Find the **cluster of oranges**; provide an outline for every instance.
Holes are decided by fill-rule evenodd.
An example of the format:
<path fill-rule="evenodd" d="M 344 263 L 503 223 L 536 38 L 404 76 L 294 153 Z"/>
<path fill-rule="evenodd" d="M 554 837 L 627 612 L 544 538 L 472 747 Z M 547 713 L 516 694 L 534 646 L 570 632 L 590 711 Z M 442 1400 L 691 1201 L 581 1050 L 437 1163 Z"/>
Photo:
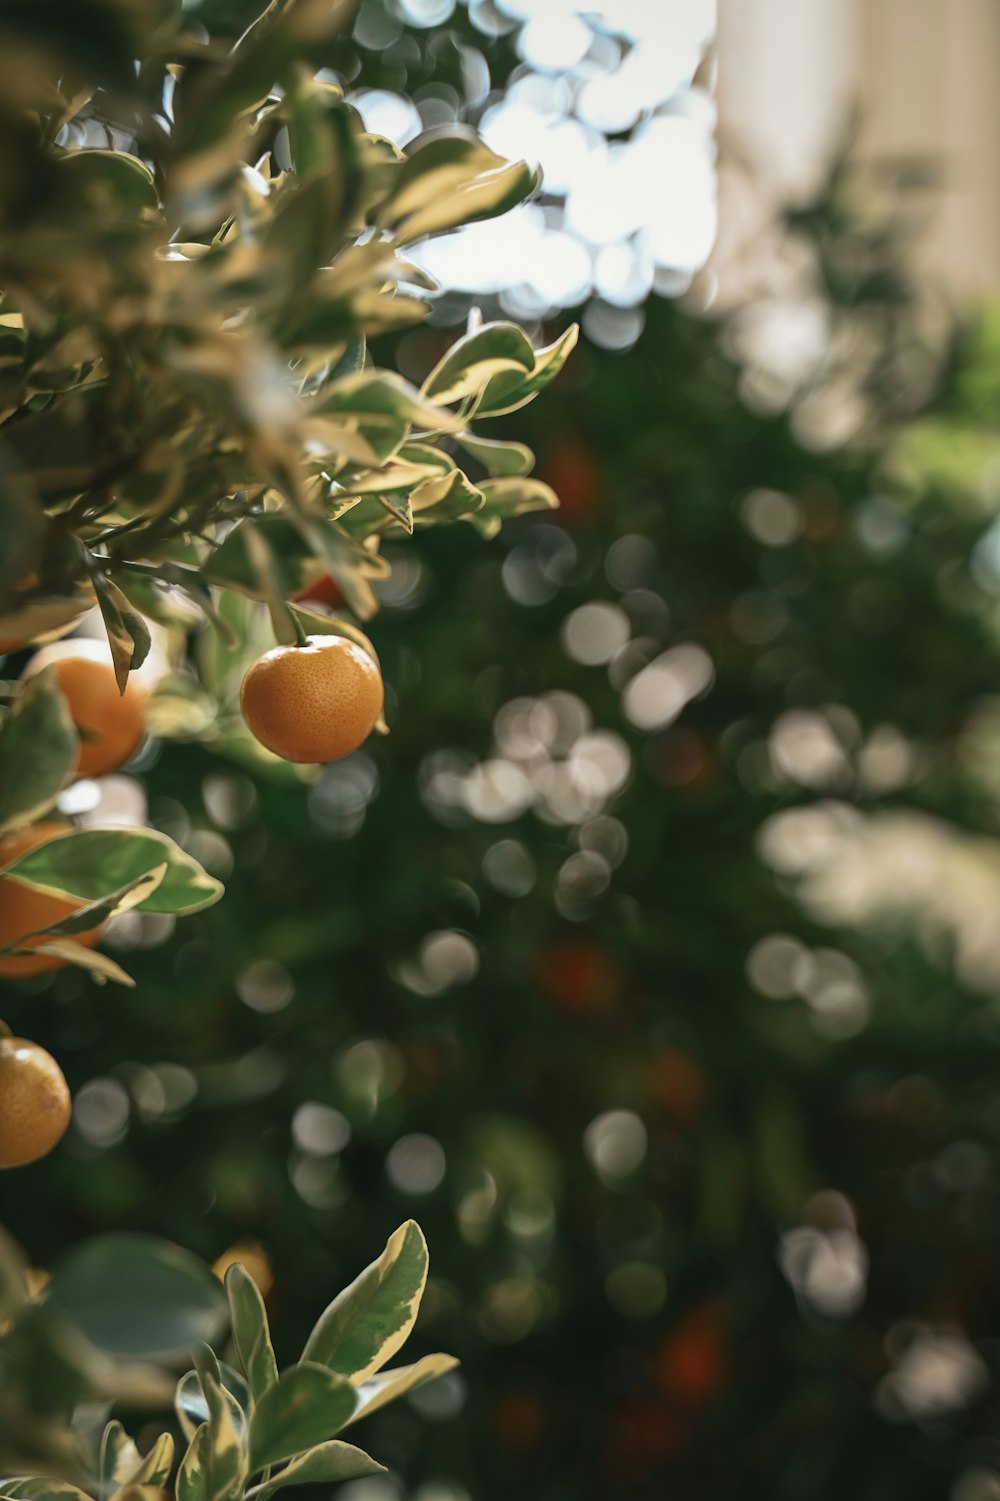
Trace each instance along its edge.
<path fill-rule="evenodd" d="M 119 694 L 109 650 L 98 643 L 81 639 L 54 643 L 36 652 L 24 674 L 29 677 L 50 666 L 79 736 L 75 777 L 97 777 L 119 768 L 139 746 L 145 731 L 145 692 L 131 681 L 124 695 Z M 62 1138 L 71 1116 L 71 1095 L 60 1067 L 47 1051 L 28 1039 L 0 1034 L 0 1168 L 20 1167 L 47 1155 Z M 17 880 L 0 876 L 0 949 L 15 944 L 27 952 L 0 954 L 0 977 L 29 978 L 59 967 L 65 961 L 44 951 L 42 930 L 66 917 L 83 905 L 81 900 L 39 891 Z M 0 869 L 65 831 L 65 825 L 48 819 L 0 838 Z M 91 947 L 97 942 L 99 927 L 75 936 L 75 941 Z"/>
<path fill-rule="evenodd" d="M 383 687 L 379 668 L 370 654 L 350 640 L 334 635 L 315 635 L 296 646 L 277 646 L 248 669 L 241 688 L 241 708 L 247 725 L 259 742 L 276 754 L 294 762 L 319 763 L 347 756 L 369 736 L 383 709 Z M 123 694 L 119 691 L 109 649 L 101 643 L 75 638 L 40 647 L 25 670 L 26 678 L 50 666 L 79 736 L 76 778 L 100 777 L 121 767 L 137 749 L 146 732 L 147 690 L 131 676 Z M 58 1065 L 45 1050 L 24 1039 L 0 1035 L 0 1168 L 23 1165 L 44 1156 L 60 1140 L 70 1119 L 70 1094 Z M 66 961 L 46 950 L 43 931 L 85 905 L 78 899 L 37 890 L 14 878 L 0 876 L 0 978 L 31 978 L 61 966 Z M 0 870 L 65 830 L 64 824 L 44 821 L 0 838 Z M 334 580 L 324 579 L 306 594 L 310 602 L 333 606 L 341 602 Z M 77 943 L 93 947 L 100 935 L 100 926 L 74 936 Z M 21 953 L 2 953 L 16 944 Z M 8 651 L 18 643 L 3 642 Z"/>

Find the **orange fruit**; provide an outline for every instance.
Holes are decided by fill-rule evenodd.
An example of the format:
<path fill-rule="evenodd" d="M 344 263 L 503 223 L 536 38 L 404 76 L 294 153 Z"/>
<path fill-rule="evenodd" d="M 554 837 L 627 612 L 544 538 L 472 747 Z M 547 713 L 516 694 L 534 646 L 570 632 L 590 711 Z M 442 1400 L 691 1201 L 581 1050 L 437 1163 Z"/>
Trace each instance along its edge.
<path fill-rule="evenodd" d="M 612 1007 L 621 994 L 623 987 L 622 977 L 612 957 L 601 947 L 593 942 L 569 940 L 552 944 L 543 950 L 538 961 L 538 978 L 545 993 L 558 1008 L 570 1014 L 586 1014 Z"/>
<path fill-rule="evenodd" d="M 85 904 L 82 900 L 48 894 L 37 890 L 12 877 L 0 876 L 0 947 L 4 947 L 29 934 L 68 916 Z M 68 826 L 53 822 L 43 822 L 0 838 L 0 869 L 47 840 L 67 831 Z M 9 954 L 0 955 L 0 977 L 27 978 L 62 967 L 66 961 L 53 955 Z M 73 936 L 73 941 L 91 947 L 96 944 L 101 928 L 96 928 Z M 26 940 L 24 946 L 33 949 L 46 941 L 42 936 Z"/>
<path fill-rule="evenodd" d="M 0 1169 L 26 1165 L 48 1154 L 62 1138 L 71 1118 L 71 1097 L 62 1071 L 49 1053 L 35 1043 L 22 1038 L 3 1035 L 0 1039 Z"/>
<path fill-rule="evenodd" d="M 308 636 L 306 646 L 277 646 L 256 661 L 245 674 L 241 689 L 241 709 L 249 730 L 262 745 L 288 761 L 318 763 L 342 758 L 360 746 L 371 732 L 383 707 L 383 685 L 378 666 L 365 650 L 348 639 L 329 635 Z"/>
<path fill-rule="evenodd" d="M 23 673 L 26 678 L 50 665 L 54 667 L 57 681 L 81 738 L 76 773 L 77 777 L 97 777 L 117 769 L 134 753 L 143 738 L 146 718 L 146 692 L 131 676 L 123 696 L 119 692 L 109 648 L 102 642 L 76 638 L 42 647 L 33 657 Z"/>

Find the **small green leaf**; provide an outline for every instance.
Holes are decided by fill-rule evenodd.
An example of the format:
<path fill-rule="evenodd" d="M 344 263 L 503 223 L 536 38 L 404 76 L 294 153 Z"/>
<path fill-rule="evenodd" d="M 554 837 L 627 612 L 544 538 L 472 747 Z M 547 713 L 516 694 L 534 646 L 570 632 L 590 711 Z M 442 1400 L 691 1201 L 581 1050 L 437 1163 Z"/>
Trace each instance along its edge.
<path fill-rule="evenodd" d="M 178 1382 L 174 1395 L 174 1409 L 185 1437 L 190 1440 L 202 1423 L 209 1421 L 210 1410 L 197 1370 L 190 1370 Z M 219 1377 L 236 1431 L 242 1435 L 247 1425 L 247 1412 L 251 1401 L 249 1388 L 238 1372 L 224 1363 L 216 1362 Z"/>
<path fill-rule="evenodd" d="M 412 534 L 414 526 L 411 504 L 408 496 L 403 492 L 385 492 L 377 494 L 376 498 L 378 503 L 387 513 L 390 517 L 399 523 L 407 534 Z"/>
<path fill-rule="evenodd" d="M 483 509 L 484 500 L 483 493 L 462 471 L 456 469 L 449 474 L 424 481 L 411 493 L 410 502 L 415 526 L 437 523 L 469 516 Z"/>
<path fill-rule="evenodd" d="M 535 458 L 532 450 L 519 442 L 485 439 L 466 431 L 457 438 L 461 446 L 484 467 L 491 476 L 508 477 L 518 477 L 528 474 L 534 466 Z"/>
<path fill-rule="evenodd" d="M 82 615 L 92 601 L 89 597 L 90 587 L 88 583 L 85 595 L 77 597 L 51 596 L 36 596 L 0 616 L 0 640 L 30 643 L 51 632 L 56 632 L 68 626 Z"/>
<path fill-rule="evenodd" d="M 459 1363 L 454 1357 L 443 1354 L 432 1354 L 411 1365 L 384 1371 L 363 1382 L 358 1389 L 359 1395 L 359 1404 L 350 1422 L 355 1422 L 381 1407 L 411 1392 L 429 1381 L 454 1369 Z"/>
<path fill-rule="evenodd" d="M 472 132 L 448 130 L 426 138 L 404 157 L 395 176 L 392 188 L 379 207 L 375 221 L 381 226 L 390 228 L 427 205 L 435 202 L 456 188 L 473 180 L 480 174 L 498 169 L 504 165 L 504 158 L 494 152 Z"/>
<path fill-rule="evenodd" d="M 225 1279 L 225 1289 L 228 1297 L 233 1338 L 249 1387 L 255 1401 L 259 1401 L 278 1379 L 277 1367 L 269 1333 L 267 1317 L 262 1296 L 255 1282 L 243 1266 L 237 1263 L 228 1268 Z"/>
<path fill-rule="evenodd" d="M 125 1477 L 138 1468 L 141 1462 L 140 1456 L 133 1440 L 127 1433 L 120 1421 L 113 1420 L 106 1425 L 101 1440 L 98 1475 L 102 1492 L 109 1495 L 121 1484 Z"/>
<path fill-rule="evenodd" d="M 153 174 L 142 160 L 123 151 L 93 148 L 62 152 L 55 159 L 63 181 L 61 188 L 67 195 L 67 212 L 106 222 L 118 220 L 155 222 L 159 215 L 159 203 Z"/>
<path fill-rule="evenodd" d="M 200 1385 L 209 1410 L 208 1424 L 210 1439 L 206 1454 L 206 1501 L 230 1501 L 241 1493 L 246 1474 L 246 1458 L 241 1435 L 245 1425 L 233 1416 L 234 1398 L 223 1386 L 218 1360 L 210 1346 L 203 1343 L 195 1349 L 195 1361 Z"/>
<path fill-rule="evenodd" d="M 427 1277 L 428 1259 L 426 1243 L 418 1226 L 411 1219 L 391 1236 L 380 1258 L 363 1271 L 353 1283 L 338 1295 L 323 1313 L 309 1337 L 302 1359 L 319 1363 L 358 1382 L 365 1380 L 402 1346 L 414 1325 Z"/>
<path fill-rule="evenodd" d="M 141 666 L 149 651 L 151 642 L 148 627 L 122 591 L 112 580 L 97 572 L 93 579 L 95 592 L 106 629 L 119 691 L 124 694 L 130 672 Z"/>
<path fill-rule="evenodd" d="M 530 478 L 503 478 L 481 482 L 480 488 L 484 498 L 484 505 L 478 513 L 470 518 L 472 524 L 486 536 L 492 536 L 498 531 L 502 521 L 518 515 L 544 510 L 558 508 L 559 502 L 555 491 L 543 481 Z"/>
<path fill-rule="evenodd" d="M 166 1485 L 173 1465 L 175 1448 L 173 1436 L 165 1431 L 155 1441 L 138 1467 L 126 1480 L 121 1489 L 111 1497 L 111 1501 L 120 1501 L 125 1490 L 137 1486 L 161 1489 Z"/>
<path fill-rule="evenodd" d="M 504 212 L 529 195 L 538 186 L 539 176 L 524 163 L 509 163 L 486 146 L 476 135 L 452 129 L 427 137 L 409 154 L 397 173 L 394 184 L 377 211 L 377 224 L 393 230 L 400 244 Z"/>
<path fill-rule="evenodd" d="M 74 1248 L 57 1264 L 45 1294 L 45 1306 L 76 1324 L 86 1339 L 100 1350 L 116 1356 L 168 1360 L 190 1349 L 198 1340 L 218 1338 L 228 1316 L 221 1286 L 204 1263 L 174 1244 L 151 1235 L 112 1233 L 95 1237 Z"/>
<path fill-rule="evenodd" d="M 552 344 L 536 352 L 534 366 L 531 372 L 522 376 L 512 371 L 498 374 L 488 383 L 476 408 L 477 417 L 494 417 L 514 411 L 530 402 L 559 374 L 577 342 L 579 330 L 574 323 Z"/>
<path fill-rule="evenodd" d="M 502 215 L 530 197 L 540 187 L 541 173 L 524 162 L 511 162 L 456 188 L 452 193 L 430 202 L 404 220 L 395 231 L 396 243 L 407 244 L 464 225 Z"/>
<path fill-rule="evenodd" d="M 142 904 L 143 911 L 183 915 L 211 906 L 222 896 L 223 886 L 165 835 L 154 829 L 90 828 L 74 830 L 46 841 L 5 867 L 3 872 L 39 889 L 92 901 L 102 900 L 166 863 L 168 872 Z"/>
<path fill-rule="evenodd" d="M 204 565 L 201 576 L 205 581 L 236 589 L 254 599 L 266 598 L 271 586 L 282 599 L 299 587 L 304 576 L 304 566 L 313 556 L 300 531 L 286 515 L 271 514 L 241 521 L 215 550 Z M 263 578 L 259 558 L 254 552 L 252 540 L 254 536 L 263 540 L 269 552 L 274 573 L 273 580 Z"/>
<path fill-rule="evenodd" d="M 47 667 L 27 681 L 0 730 L 0 831 L 7 832 L 33 823 L 52 807 L 75 770 L 79 741 L 66 701 L 58 687 L 54 668 Z"/>
<path fill-rule="evenodd" d="M 431 401 L 402 377 L 392 372 L 367 370 L 330 382 L 312 406 L 312 416 L 335 418 L 345 425 L 351 424 L 368 443 L 378 463 L 385 463 L 403 440 L 411 424 L 420 423 L 434 431 L 454 431 L 461 427 L 461 421 L 447 410 Z"/>
<path fill-rule="evenodd" d="M 330 1484 L 387 1472 L 386 1468 L 362 1450 L 350 1444 L 337 1440 L 333 1440 L 317 1446 L 300 1455 L 269 1481 L 253 1489 L 248 1495 L 256 1501 L 267 1501 L 279 1490 L 287 1486 L 306 1484 Z"/>
<path fill-rule="evenodd" d="M 296 1456 L 327 1440 L 349 1421 L 357 1402 L 357 1394 L 351 1382 L 322 1365 L 304 1361 L 285 1372 L 256 1405 L 250 1425 L 250 1472 L 254 1473 L 267 1466 Z"/>
<path fill-rule="evenodd" d="M 495 375 L 512 371 L 519 377 L 533 371 L 535 363 L 534 348 L 524 331 L 512 323 L 495 322 L 482 325 L 455 343 L 426 379 L 422 387 L 424 394 L 440 403 L 452 403 L 462 398 L 478 394 Z"/>
<path fill-rule="evenodd" d="M 211 1448 L 211 1437 L 207 1421 L 194 1434 L 180 1465 L 176 1481 L 176 1501 L 209 1501 L 208 1488 L 208 1470 Z"/>

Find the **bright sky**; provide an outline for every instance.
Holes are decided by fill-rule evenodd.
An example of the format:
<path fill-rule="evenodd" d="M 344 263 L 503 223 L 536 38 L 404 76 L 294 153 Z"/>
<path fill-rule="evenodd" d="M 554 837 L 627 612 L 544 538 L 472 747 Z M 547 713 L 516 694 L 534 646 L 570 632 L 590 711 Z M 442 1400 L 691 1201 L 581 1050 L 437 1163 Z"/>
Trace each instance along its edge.
<path fill-rule="evenodd" d="M 496 221 L 476 225 L 427 244 L 414 256 L 447 288 L 476 295 L 496 295 L 508 314 L 531 320 L 593 297 L 591 336 L 613 347 L 628 347 L 641 330 L 641 304 L 651 291 L 678 294 L 709 255 L 716 229 L 714 105 L 709 91 L 691 82 L 714 33 L 716 0 L 609 0 L 602 9 L 581 7 L 573 0 L 466 0 L 474 24 L 485 34 L 514 31 L 522 63 L 505 94 L 488 105 L 479 126 L 488 144 L 503 155 L 540 163 L 544 173 L 543 198 Z M 414 103 L 398 94 L 368 90 L 353 96 L 369 127 L 406 144 L 425 125 Z M 400 0 L 409 24 L 428 27 L 449 19 L 456 0 Z"/>

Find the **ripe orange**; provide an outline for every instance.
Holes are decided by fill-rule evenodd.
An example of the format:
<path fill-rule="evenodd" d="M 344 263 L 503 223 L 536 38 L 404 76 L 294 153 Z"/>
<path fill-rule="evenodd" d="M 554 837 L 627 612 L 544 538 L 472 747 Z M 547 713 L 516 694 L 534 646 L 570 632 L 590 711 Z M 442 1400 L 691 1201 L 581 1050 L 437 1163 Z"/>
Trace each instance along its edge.
<path fill-rule="evenodd" d="M 12 877 L 0 877 L 0 947 L 4 947 L 29 934 L 66 917 L 85 904 L 80 900 L 47 894 L 34 889 Z M 0 838 L 0 867 L 5 866 L 47 840 L 66 831 L 68 826 L 53 822 L 43 822 Z M 11 978 L 32 977 L 61 967 L 67 962 L 55 956 L 40 953 L 36 955 L 3 954 L 0 958 L 0 976 Z M 73 941 L 91 947 L 96 944 L 100 931 L 99 927 L 73 936 Z M 32 949 L 45 942 L 44 936 L 26 940 L 24 946 Z"/>
<path fill-rule="evenodd" d="M 342 758 L 357 748 L 372 731 L 383 706 L 383 686 L 379 669 L 367 652 L 350 640 L 330 635 L 308 636 L 306 646 L 277 646 L 260 658 L 247 671 L 241 687 L 241 710 L 248 727 L 261 744 L 286 760 L 305 763 L 318 763 Z"/>
<path fill-rule="evenodd" d="M 19 1167 L 35 1161 L 49 1153 L 63 1136 L 71 1116 L 71 1097 L 62 1071 L 49 1053 L 35 1043 L 22 1038 L 3 1035 L 0 1039 L 0 1168 Z"/>
<path fill-rule="evenodd" d="M 109 648 L 102 642 L 77 638 L 47 645 L 37 651 L 25 670 L 24 677 L 30 676 L 50 665 L 54 666 L 58 685 L 67 700 L 70 712 L 81 738 L 76 773 L 77 777 L 98 777 L 120 767 L 137 748 L 145 732 L 146 692 L 134 679 L 130 678 L 124 696 L 119 693 Z"/>

